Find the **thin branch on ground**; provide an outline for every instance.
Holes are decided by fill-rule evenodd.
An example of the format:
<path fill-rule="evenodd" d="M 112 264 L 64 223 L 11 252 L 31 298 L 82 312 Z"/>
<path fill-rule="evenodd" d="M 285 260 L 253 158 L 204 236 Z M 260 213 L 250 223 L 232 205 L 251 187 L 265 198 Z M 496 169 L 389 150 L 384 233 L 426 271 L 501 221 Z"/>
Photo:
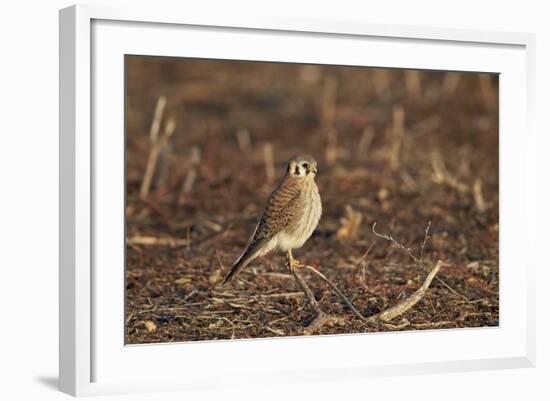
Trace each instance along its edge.
<path fill-rule="evenodd" d="M 422 259 L 427 241 L 430 237 L 429 235 L 429 231 L 431 226 L 431 221 L 429 221 L 425 230 L 425 233 L 423 242 L 421 246 L 420 257 L 418 258 Z"/>
<path fill-rule="evenodd" d="M 461 193 L 468 193 L 470 189 L 469 186 L 461 182 L 455 177 L 451 175 L 447 169 L 443 160 L 440 153 L 434 152 L 432 155 L 431 160 L 433 172 L 432 179 L 435 183 L 447 185 L 447 186 L 456 190 Z"/>
<path fill-rule="evenodd" d="M 423 298 L 431 283 L 443 264 L 443 263 L 440 259 L 433 267 L 420 288 L 416 290 L 413 294 L 394 306 L 376 314 L 371 316 L 363 316 L 361 313 L 352 303 L 337 287 L 337 286 L 324 275 L 312 266 L 305 266 L 305 268 L 314 273 L 330 286 L 333 291 L 339 296 L 359 319 L 367 323 L 376 321 L 387 322 L 403 314 L 415 305 Z"/>
<path fill-rule="evenodd" d="M 324 315 L 319 306 L 315 298 L 313 293 L 301 275 L 296 271 L 298 270 L 292 267 L 291 271 L 297 283 L 298 283 L 306 297 L 306 298 L 311 308 L 317 316 Z"/>
<path fill-rule="evenodd" d="M 390 235 L 378 233 L 375 229 L 377 223 L 375 222 L 372 227 L 372 231 L 375 235 L 379 237 L 387 240 L 393 243 L 395 247 L 399 248 L 400 249 L 406 253 L 416 264 L 418 264 L 423 267 L 427 267 L 426 266 L 423 261 L 414 255 L 411 250 L 396 240 Z M 428 228 L 426 231 L 427 232 Z"/>
<path fill-rule="evenodd" d="M 369 318 L 369 320 L 379 320 L 383 322 L 388 322 L 401 315 L 419 302 L 423 298 L 431 283 L 443 264 L 443 263 L 440 259 L 434 266 L 424 281 L 421 287 L 418 289 L 410 296 L 398 304 L 375 315 Z"/>
<path fill-rule="evenodd" d="M 333 291 L 341 298 L 352 311 L 356 317 L 363 321 L 368 323 L 378 321 L 386 323 L 403 314 L 417 304 L 423 297 L 443 264 L 440 259 L 431 269 L 424 281 L 421 287 L 416 290 L 413 294 L 396 305 L 369 317 L 365 317 L 339 289 L 333 282 L 315 268 L 311 266 L 305 266 L 305 268 L 314 273 L 330 286 Z M 415 256 L 410 249 L 397 241 L 390 235 L 378 233 L 375 230 L 376 223 L 374 223 L 372 229 L 374 234 L 391 242 L 397 247 L 402 250 L 417 264 L 422 267 L 426 267 L 425 263 L 422 259 Z M 422 255 L 428 239 L 431 222 L 429 222 L 425 230 L 424 240 L 421 247 L 421 255 Z M 316 308 L 318 305 L 314 298 Z"/>
<path fill-rule="evenodd" d="M 373 225 L 372 228 L 373 233 L 377 236 L 385 239 L 391 242 L 398 248 L 406 252 L 409 257 L 413 260 L 415 264 L 422 268 L 427 269 L 428 267 L 422 258 L 427 241 L 430 237 L 429 235 L 429 231 L 431 227 L 431 221 L 429 221 L 427 226 L 425 232 L 423 243 L 421 247 L 420 255 L 421 256 L 417 258 L 410 250 L 400 243 L 393 238 L 392 236 L 378 233 L 375 229 L 376 225 L 376 221 Z M 439 277 L 435 277 L 435 281 L 436 280 L 454 294 L 462 298 L 468 302 L 470 302 L 468 298 L 464 295 L 455 290 L 449 285 Z"/>
<path fill-rule="evenodd" d="M 424 239 L 422 244 L 420 253 L 420 257 L 416 257 L 411 251 L 411 250 L 395 240 L 392 236 L 378 233 L 375 229 L 376 225 L 376 221 L 373 225 L 372 228 L 373 233 L 377 236 L 385 239 L 391 242 L 398 248 L 406 252 L 409 257 L 413 260 L 415 264 L 424 269 L 427 269 L 428 267 L 422 258 L 427 241 L 430 237 L 429 235 L 429 231 L 431 227 L 431 221 L 429 221 L 425 231 Z M 435 281 L 436 280 L 454 294 L 464 299 L 469 302 L 468 298 L 455 290 L 439 277 L 435 277 Z"/>
<path fill-rule="evenodd" d="M 342 299 L 358 318 L 364 321 L 368 321 L 357 309 L 352 303 L 337 287 L 337 286 L 324 275 L 315 268 L 311 266 L 306 265 L 305 268 L 314 273 L 330 286 L 335 293 Z"/>
<path fill-rule="evenodd" d="M 128 237 L 126 241 L 128 245 L 155 246 L 166 246 L 173 247 L 184 246 L 188 244 L 188 240 L 184 239 L 179 239 L 162 237 L 142 236 L 137 235 L 132 237 Z"/>
<path fill-rule="evenodd" d="M 147 198 L 149 194 L 160 154 L 163 146 L 166 146 L 172 135 L 175 129 L 175 122 L 173 119 L 169 121 L 162 136 L 159 136 L 160 128 L 166 103 L 166 99 L 164 96 L 160 96 L 157 100 L 154 116 L 149 135 L 150 139 L 150 149 L 145 170 L 142 181 L 140 191 L 140 197 L 143 199 Z"/>

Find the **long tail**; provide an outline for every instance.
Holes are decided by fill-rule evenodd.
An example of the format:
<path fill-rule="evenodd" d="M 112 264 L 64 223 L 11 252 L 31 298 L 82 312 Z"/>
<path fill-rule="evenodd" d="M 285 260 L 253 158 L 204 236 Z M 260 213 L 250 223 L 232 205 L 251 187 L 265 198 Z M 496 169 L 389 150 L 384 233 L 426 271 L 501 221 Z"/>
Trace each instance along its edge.
<path fill-rule="evenodd" d="M 267 241 L 263 240 L 256 240 L 248 246 L 238 259 L 236 260 L 231 269 L 224 279 L 222 283 L 223 285 L 230 281 L 235 277 L 238 272 L 248 265 L 251 261 L 257 257 L 260 250 L 265 245 Z"/>

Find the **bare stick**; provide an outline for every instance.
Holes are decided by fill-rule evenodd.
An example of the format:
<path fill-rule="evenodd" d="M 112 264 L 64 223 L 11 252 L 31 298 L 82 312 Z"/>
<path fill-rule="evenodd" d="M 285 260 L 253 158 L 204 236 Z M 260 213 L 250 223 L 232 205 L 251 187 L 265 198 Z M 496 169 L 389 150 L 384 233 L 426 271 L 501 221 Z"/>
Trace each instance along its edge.
<path fill-rule="evenodd" d="M 338 139 L 337 130 L 331 128 L 326 131 L 327 139 L 327 143 L 325 153 L 325 157 L 328 164 L 334 164 L 338 157 L 338 150 L 337 143 Z"/>
<path fill-rule="evenodd" d="M 151 144 L 151 146 L 142 183 L 140 190 L 140 196 L 143 200 L 148 196 L 151 186 L 157 163 L 162 146 L 173 133 L 172 127 L 170 130 L 165 132 L 170 134 L 159 139 L 159 132 L 163 113 L 166 102 L 166 98 L 162 96 L 158 98 L 153 120 L 151 127 L 149 136 Z M 173 127 L 175 129 L 175 122 Z"/>
<path fill-rule="evenodd" d="M 321 328 L 326 325 L 331 325 L 335 323 L 344 323 L 345 319 L 336 316 L 328 315 L 321 313 L 304 329 L 304 334 L 308 335 L 312 334 Z"/>
<path fill-rule="evenodd" d="M 443 326 L 450 325 L 454 324 L 456 322 L 448 321 L 438 321 L 440 322 L 426 323 L 410 323 L 411 327 L 418 328 L 435 328 Z"/>
<path fill-rule="evenodd" d="M 391 133 L 392 139 L 392 143 L 389 155 L 389 163 L 391 171 L 396 171 L 399 169 L 401 158 L 401 150 L 404 138 L 404 126 L 405 112 L 402 106 L 395 106 L 393 109 L 393 115 Z"/>
<path fill-rule="evenodd" d="M 324 80 L 324 84 L 322 97 L 321 110 L 321 117 L 320 122 L 323 129 L 331 128 L 334 126 L 336 114 L 336 98 L 338 87 L 338 79 L 331 76 L 327 76 Z"/>
<path fill-rule="evenodd" d="M 320 114 L 320 122 L 321 130 L 325 131 L 327 138 L 327 143 L 325 153 L 325 157 L 328 164 L 333 164 L 337 158 L 337 132 L 335 128 L 336 108 L 336 98 L 338 87 L 338 79 L 334 77 L 329 76 L 325 77 L 322 98 Z"/>
<path fill-rule="evenodd" d="M 417 192 L 418 190 L 418 185 L 414 178 L 405 170 L 400 171 L 400 177 L 403 183 L 409 191 L 413 192 Z"/>
<path fill-rule="evenodd" d="M 387 240 L 391 242 L 398 248 L 402 250 L 416 263 L 422 266 L 423 267 L 425 267 L 425 264 L 418 258 L 414 255 L 410 249 L 406 247 L 402 244 L 395 240 L 391 235 L 383 234 L 376 232 L 375 228 L 377 223 L 375 222 L 372 227 L 372 231 L 375 235 L 379 237 Z"/>
<path fill-rule="evenodd" d="M 171 151 L 171 147 L 169 141 L 175 131 L 176 125 L 174 118 L 170 118 L 167 122 L 165 126 L 163 136 L 159 142 L 160 146 L 156 170 L 151 183 L 152 188 L 157 188 L 164 184 L 168 167 Z"/>
<path fill-rule="evenodd" d="M 263 276 L 279 279 L 292 279 L 292 275 L 290 274 L 274 272 L 265 272 L 263 273 L 258 273 L 258 275 Z"/>
<path fill-rule="evenodd" d="M 442 261 L 438 261 L 436 265 L 431 270 L 421 287 L 410 296 L 395 306 L 370 317 L 364 317 L 361 313 L 334 283 L 312 266 L 305 266 L 305 268 L 314 273 L 330 286 L 333 291 L 339 296 L 359 319 L 365 322 L 370 322 L 378 320 L 383 322 L 387 322 L 404 313 L 415 305 L 423 297 L 437 273 L 438 273 L 443 263 Z M 425 264 L 413 254 L 410 249 L 397 242 L 392 236 L 380 234 L 375 231 L 376 222 L 373 226 L 373 232 L 378 236 L 390 241 L 403 250 L 416 262 L 423 266 Z M 421 251 L 422 253 L 429 236 L 429 230 L 432 222 L 429 222 L 425 230 L 424 241 L 422 245 Z"/>
<path fill-rule="evenodd" d="M 481 178 L 477 178 L 474 183 L 472 188 L 472 192 L 474 200 L 476 207 L 477 210 L 481 213 L 485 212 L 486 208 L 486 205 L 484 199 L 482 190 L 483 184 Z"/>
<path fill-rule="evenodd" d="M 442 119 L 438 114 L 434 114 L 414 124 L 409 130 L 420 133 L 433 133 L 433 131 L 437 130 L 441 124 Z"/>
<path fill-rule="evenodd" d="M 440 269 L 443 263 L 440 259 L 429 273 L 421 287 L 415 291 L 412 295 L 401 302 L 395 306 L 385 310 L 374 316 L 368 319 L 371 320 L 379 320 L 383 322 L 387 322 L 390 321 L 396 317 L 401 315 L 414 306 L 424 296 L 432 281 Z"/>
<path fill-rule="evenodd" d="M 316 65 L 303 65 L 300 70 L 300 78 L 304 83 L 309 84 L 316 84 L 321 80 L 322 76 L 322 71 L 320 67 Z"/>
<path fill-rule="evenodd" d="M 377 236 L 385 239 L 391 242 L 398 248 L 404 251 L 414 262 L 418 266 L 425 269 L 427 268 L 427 266 L 422 258 L 426 242 L 429 238 L 429 230 L 431 226 L 431 220 L 427 226 L 425 230 L 425 234 L 423 243 L 421 249 L 421 255 L 419 259 L 411 252 L 410 248 L 406 247 L 394 239 L 392 236 L 378 233 L 375 229 L 376 225 L 376 221 L 373 225 L 372 228 L 373 233 Z M 452 292 L 457 295 L 469 302 L 467 297 L 459 293 L 438 277 L 434 278 Z"/>
<path fill-rule="evenodd" d="M 444 184 L 462 193 L 468 192 L 470 188 L 465 184 L 459 181 L 448 172 L 442 159 L 440 154 L 438 152 L 434 152 L 431 159 L 433 171 L 432 180 L 439 184 Z"/>
<path fill-rule="evenodd" d="M 390 81 L 390 78 L 387 70 L 382 68 L 377 68 L 372 70 L 372 83 L 378 98 L 385 100 L 387 97 Z"/>
<path fill-rule="evenodd" d="M 247 153 L 246 152 L 250 151 L 251 147 L 251 138 L 250 133 L 246 128 L 242 128 L 237 131 L 237 139 L 239 147 L 239 149 L 243 152 Z"/>
<path fill-rule="evenodd" d="M 289 292 L 285 293 L 277 293 L 259 296 L 258 298 L 266 298 L 270 299 L 277 298 L 300 298 L 304 296 L 304 292 Z"/>
<path fill-rule="evenodd" d="M 195 180 L 197 175 L 195 167 L 191 167 L 188 171 L 183 182 L 181 189 L 181 194 L 185 195 L 190 193 L 194 185 Z"/>
<path fill-rule="evenodd" d="M 429 236 L 429 232 L 431 225 L 431 221 L 429 221 L 425 230 L 425 233 L 423 242 L 421 247 L 420 258 L 421 259 L 422 259 L 425 247 L 427 243 L 427 240 L 431 237 Z"/>
<path fill-rule="evenodd" d="M 179 199 L 181 200 L 182 196 L 189 194 L 191 191 L 195 182 L 197 175 L 197 167 L 201 159 L 201 155 L 200 150 L 197 146 L 193 146 L 190 151 L 189 161 L 190 165 L 181 186 L 180 190 Z"/>
<path fill-rule="evenodd" d="M 362 160 L 364 160 L 365 159 L 374 137 L 374 131 L 372 127 L 368 125 L 363 131 L 357 150 L 357 157 Z"/>
<path fill-rule="evenodd" d="M 153 144 L 157 142 L 159 132 L 163 114 L 166 104 L 166 98 L 167 97 L 163 96 L 158 97 L 151 126 L 150 128 L 149 137 L 151 144 Z"/>
<path fill-rule="evenodd" d="M 315 314 L 319 316 L 323 314 L 315 298 L 313 293 L 301 275 L 298 273 L 296 268 L 290 268 L 291 271 L 296 281 L 299 285 L 304 293 L 309 304 L 311 309 L 313 310 Z"/>
<path fill-rule="evenodd" d="M 442 85 L 442 91 L 446 96 L 450 96 L 454 95 L 454 93 L 459 83 L 461 76 L 461 74 L 457 72 L 449 72 L 445 74 Z"/>
<path fill-rule="evenodd" d="M 441 278 L 437 277 L 435 279 L 450 291 L 454 294 L 463 299 L 468 303 L 471 303 L 471 301 L 464 295 L 458 292 L 451 287 L 444 281 Z"/>
<path fill-rule="evenodd" d="M 324 275 L 312 266 L 306 266 L 304 267 L 314 273 L 330 286 L 333 291 L 341 298 L 352 311 L 356 317 L 365 322 L 372 322 L 377 321 L 386 322 L 390 321 L 406 312 L 418 303 L 423 298 L 431 283 L 443 264 L 443 263 L 440 259 L 433 267 L 420 288 L 416 290 L 413 294 L 398 304 L 375 315 L 368 317 L 363 316 L 357 308 L 352 303 L 337 287 L 337 286 Z"/>
<path fill-rule="evenodd" d="M 266 176 L 268 182 L 273 182 L 275 175 L 274 157 L 273 152 L 273 146 L 271 143 L 268 143 L 264 144 L 264 160 L 265 164 Z"/>
<path fill-rule="evenodd" d="M 140 191 L 140 197 L 143 199 L 147 198 L 150 190 L 152 180 L 157 162 L 159 154 L 160 148 L 158 142 L 153 144 L 151 149 L 149 155 L 142 184 Z"/>
<path fill-rule="evenodd" d="M 284 336 L 285 334 L 282 330 L 274 329 L 268 326 L 263 327 L 268 331 L 272 333 L 280 336 Z"/>
<path fill-rule="evenodd" d="M 392 131 L 394 136 L 398 138 L 402 138 L 404 134 L 404 127 L 405 113 L 404 108 L 400 105 L 398 105 L 393 108 Z"/>
<path fill-rule="evenodd" d="M 332 288 L 332 289 L 346 304 L 353 312 L 358 318 L 364 321 L 368 321 L 357 309 L 345 295 L 323 274 L 313 267 L 305 265 L 304 267 L 314 273 L 319 277 Z"/>
<path fill-rule="evenodd" d="M 416 70 L 405 70 L 405 84 L 407 92 L 408 97 L 412 98 L 417 97 L 421 94 L 421 87 L 420 72 Z"/>
<path fill-rule="evenodd" d="M 127 238 L 127 244 L 130 245 L 153 246 L 167 246 L 174 247 L 186 245 L 188 244 L 189 240 L 169 238 L 158 237 L 146 236 L 141 236 L 137 235 L 132 237 Z"/>
<path fill-rule="evenodd" d="M 345 205 L 345 216 L 340 218 L 340 226 L 335 236 L 340 240 L 353 239 L 357 237 L 359 228 L 362 221 L 363 217 L 362 213 L 356 211 L 349 205 Z"/>

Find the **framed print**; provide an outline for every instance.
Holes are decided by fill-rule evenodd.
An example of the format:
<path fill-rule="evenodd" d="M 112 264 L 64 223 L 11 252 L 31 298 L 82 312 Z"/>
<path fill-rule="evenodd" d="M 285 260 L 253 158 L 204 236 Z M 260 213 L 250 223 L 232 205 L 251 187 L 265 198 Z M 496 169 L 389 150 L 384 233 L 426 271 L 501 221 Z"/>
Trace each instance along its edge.
<path fill-rule="evenodd" d="M 534 362 L 533 263 L 525 251 L 531 246 L 524 232 L 534 224 L 534 135 L 530 127 L 533 96 L 533 35 L 380 25 L 369 23 L 250 18 L 234 19 L 136 8 L 116 9 L 100 6 L 75 6 L 60 11 L 60 210 L 60 388 L 66 393 L 81 395 L 245 385 L 248 380 L 261 383 L 353 377 L 532 366 Z"/>

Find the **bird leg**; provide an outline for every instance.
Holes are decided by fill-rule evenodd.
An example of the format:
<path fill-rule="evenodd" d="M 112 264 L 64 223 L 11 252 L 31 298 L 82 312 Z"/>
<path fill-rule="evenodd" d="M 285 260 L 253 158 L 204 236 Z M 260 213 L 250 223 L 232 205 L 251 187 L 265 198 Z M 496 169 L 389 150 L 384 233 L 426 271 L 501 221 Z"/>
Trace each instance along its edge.
<path fill-rule="evenodd" d="M 292 250 L 290 248 L 287 252 L 286 256 L 287 260 L 287 266 L 289 267 L 291 274 L 292 272 L 292 270 L 303 266 L 301 262 L 294 258 L 292 254 Z"/>
<path fill-rule="evenodd" d="M 292 253 L 291 248 L 287 252 L 287 266 L 304 293 L 306 297 L 310 307 L 313 311 L 317 317 L 324 315 L 315 299 L 315 298 L 313 293 L 310 288 L 306 283 L 302 276 L 297 272 L 297 268 L 303 265 L 299 261 L 294 259 Z"/>

